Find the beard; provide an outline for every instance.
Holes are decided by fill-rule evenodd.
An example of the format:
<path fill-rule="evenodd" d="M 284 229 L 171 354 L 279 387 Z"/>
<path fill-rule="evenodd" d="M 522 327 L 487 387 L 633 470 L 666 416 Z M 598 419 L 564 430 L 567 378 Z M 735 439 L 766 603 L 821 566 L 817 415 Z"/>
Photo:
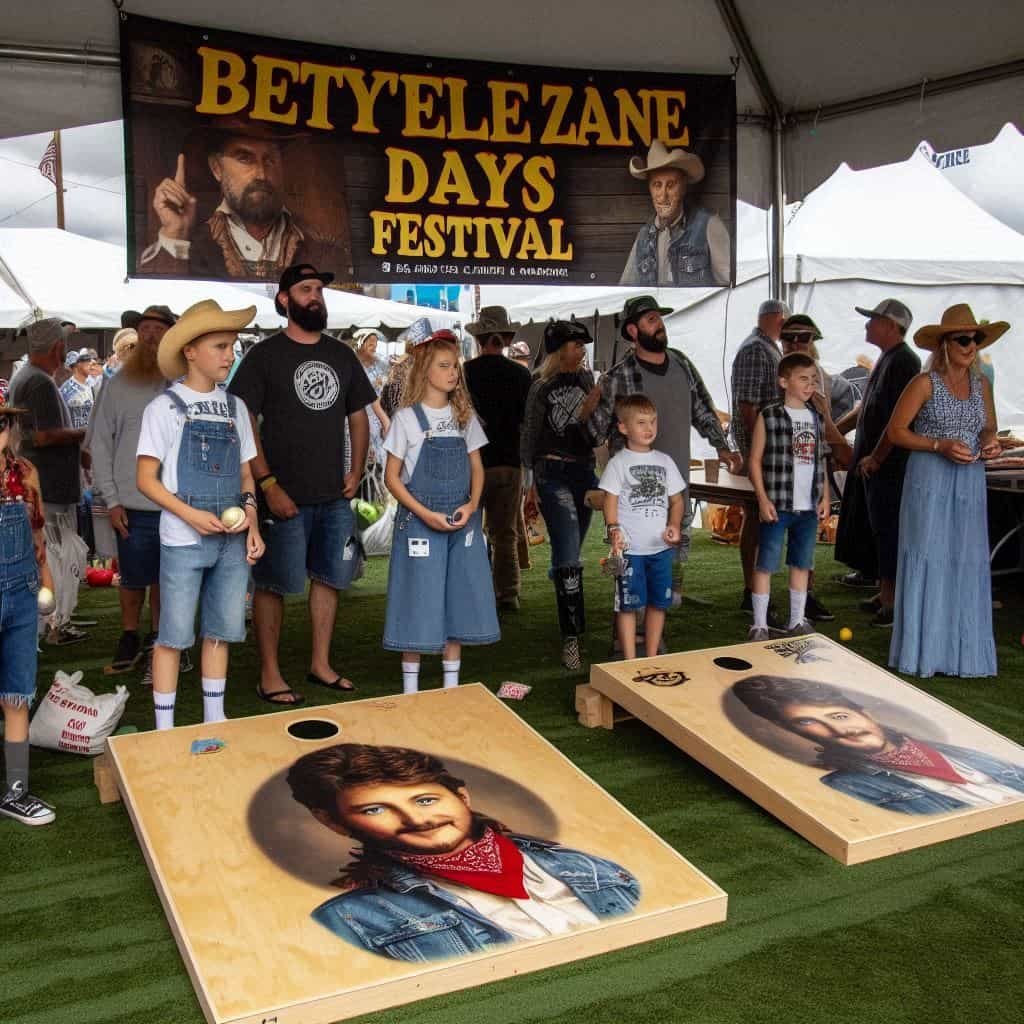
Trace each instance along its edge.
<path fill-rule="evenodd" d="M 307 306 L 301 305 L 297 302 L 289 302 L 288 309 L 289 318 L 299 327 L 303 330 L 311 332 L 325 330 L 327 323 L 327 315 L 325 306 L 318 301 L 313 301 Z"/>
<path fill-rule="evenodd" d="M 122 360 L 120 372 L 128 379 L 138 383 L 150 383 L 164 379 L 157 362 L 157 346 L 140 341 L 131 352 Z"/>
<path fill-rule="evenodd" d="M 660 328 L 652 333 L 647 333 L 638 327 L 636 341 L 638 346 L 646 351 L 654 353 L 661 353 L 665 351 L 667 347 L 667 333 L 664 328 Z"/>
<path fill-rule="evenodd" d="M 240 194 L 232 190 L 226 182 L 222 183 L 222 191 L 229 204 L 245 223 L 263 226 L 270 225 L 278 218 L 283 208 L 283 199 L 280 192 L 269 182 L 263 179 L 258 179 L 249 183 Z"/>

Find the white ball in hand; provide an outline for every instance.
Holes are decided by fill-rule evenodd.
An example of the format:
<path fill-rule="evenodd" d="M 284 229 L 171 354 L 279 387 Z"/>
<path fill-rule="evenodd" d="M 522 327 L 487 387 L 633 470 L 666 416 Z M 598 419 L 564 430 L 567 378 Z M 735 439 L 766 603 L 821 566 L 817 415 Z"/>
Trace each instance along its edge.
<path fill-rule="evenodd" d="M 224 509 L 220 516 L 221 521 L 226 528 L 233 529 L 245 520 L 245 511 L 241 508 L 237 506 L 232 506 Z"/>
<path fill-rule="evenodd" d="M 39 590 L 37 596 L 37 601 L 39 614 L 46 616 L 52 614 L 55 609 L 55 597 L 52 590 L 48 587 L 42 586 Z"/>

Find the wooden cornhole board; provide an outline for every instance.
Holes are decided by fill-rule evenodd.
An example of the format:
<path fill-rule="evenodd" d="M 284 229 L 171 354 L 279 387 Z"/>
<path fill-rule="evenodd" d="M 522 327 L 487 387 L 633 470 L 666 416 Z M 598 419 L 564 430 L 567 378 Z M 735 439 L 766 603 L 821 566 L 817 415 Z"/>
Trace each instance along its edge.
<path fill-rule="evenodd" d="M 727 895 L 599 787 L 480 684 L 453 689 L 289 711 L 206 726 L 112 737 L 109 746 L 112 768 L 169 921 L 208 1022 L 239 1024 L 323 1024 L 562 963 L 725 920 Z M 351 944 L 310 917 L 312 910 L 343 891 L 331 886 L 356 843 L 325 828 L 292 797 L 284 775 L 299 756 L 340 742 L 407 747 L 438 756 L 450 772 L 465 781 L 473 806 L 518 833 L 544 839 L 614 862 L 638 880 L 641 897 L 633 910 L 566 933 L 490 946 L 491 951 L 420 963 L 390 959 Z M 288 726 L 313 719 L 340 726 L 337 736 L 309 741 L 289 735 Z M 227 745 L 215 753 L 192 754 L 192 742 L 214 737 Z"/>
<path fill-rule="evenodd" d="M 577 706 L 582 724 L 610 728 L 624 712 L 639 719 L 844 865 L 859 863 L 1024 819 L 1024 748 L 825 637 L 817 634 L 796 639 L 743 644 L 591 666 L 590 685 L 577 689 Z M 985 788 L 985 804 L 922 814 L 886 809 L 881 805 L 904 788 L 920 795 L 911 775 L 886 776 L 873 802 L 851 793 L 850 778 L 862 794 L 882 769 L 821 764 L 825 749 L 818 740 L 803 737 L 748 709 L 731 690 L 739 680 L 756 676 L 815 681 L 835 687 L 880 725 L 948 751 L 949 747 L 966 748 L 971 764 L 1000 762 L 1002 786 Z M 838 729 L 851 718 L 846 708 L 831 712 Z M 964 790 L 954 783 L 945 792 L 961 794 Z M 912 786 L 900 787 L 909 777 Z"/>

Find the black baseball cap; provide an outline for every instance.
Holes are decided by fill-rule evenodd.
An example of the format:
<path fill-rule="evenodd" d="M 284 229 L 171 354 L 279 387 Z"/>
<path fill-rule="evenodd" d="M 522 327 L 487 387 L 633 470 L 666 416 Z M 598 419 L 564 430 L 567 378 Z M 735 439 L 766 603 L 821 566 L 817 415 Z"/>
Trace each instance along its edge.
<path fill-rule="evenodd" d="M 326 286 L 334 280 L 335 274 L 328 272 L 320 272 L 313 265 L 304 263 L 290 266 L 283 272 L 279 282 L 278 294 L 275 298 L 275 308 L 279 315 L 283 317 L 287 316 L 287 310 L 280 301 L 279 296 L 281 292 L 287 293 L 292 286 L 304 280 L 316 279 L 321 281 Z"/>
<path fill-rule="evenodd" d="M 634 322 L 648 312 L 655 311 L 662 315 L 666 315 L 673 312 L 673 308 L 661 307 L 654 297 L 649 295 L 643 295 L 630 298 L 626 301 L 622 313 L 617 315 L 616 318 L 622 337 L 627 338 L 626 326 Z"/>
<path fill-rule="evenodd" d="M 552 320 L 546 325 L 543 338 L 545 350 L 548 354 L 556 352 L 565 342 L 576 341 L 582 344 L 590 344 L 593 340 L 589 331 L 583 323 L 575 320 Z"/>

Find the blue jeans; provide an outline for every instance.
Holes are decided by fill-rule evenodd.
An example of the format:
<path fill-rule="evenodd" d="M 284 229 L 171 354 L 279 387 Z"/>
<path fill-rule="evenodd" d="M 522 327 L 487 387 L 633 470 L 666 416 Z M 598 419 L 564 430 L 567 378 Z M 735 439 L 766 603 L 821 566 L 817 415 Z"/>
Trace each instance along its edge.
<path fill-rule="evenodd" d="M 232 535 L 222 534 L 203 536 L 199 545 L 161 546 L 161 611 L 157 644 L 179 650 L 190 648 L 194 644 L 196 610 L 200 609 L 200 633 L 202 637 L 229 642 L 239 642 L 245 639 L 245 598 L 249 577 L 249 567 L 245 556 L 247 531 Z"/>
<path fill-rule="evenodd" d="M 123 537 L 115 531 L 119 572 L 121 578 L 120 587 L 129 590 L 141 590 L 160 582 L 160 559 L 161 547 L 159 533 L 161 511 L 126 509 L 128 536 Z"/>
<path fill-rule="evenodd" d="M 553 569 L 581 566 L 580 551 L 588 530 L 593 512 L 583 504 L 586 492 L 597 487 L 597 480 L 591 463 L 562 461 L 542 458 L 537 461 L 534 468 L 535 481 L 543 517 L 547 526 L 551 545 L 551 563 Z"/>
<path fill-rule="evenodd" d="M 281 595 L 303 593 L 308 578 L 336 590 L 348 589 L 357 565 L 357 550 L 354 516 L 348 499 L 341 498 L 330 502 L 298 506 L 300 514 L 288 520 L 264 519 L 260 527 L 267 551 L 253 569 L 256 588 Z"/>
<path fill-rule="evenodd" d="M 777 523 L 760 523 L 757 571 L 771 573 L 778 569 L 781 562 L 783 540 L 788 530 L 787 564 L 790 568 L 813 569 L 815 547 L 817 540 L 818 520 L 816 510 L 796 511 L 779 510 Z"/>

